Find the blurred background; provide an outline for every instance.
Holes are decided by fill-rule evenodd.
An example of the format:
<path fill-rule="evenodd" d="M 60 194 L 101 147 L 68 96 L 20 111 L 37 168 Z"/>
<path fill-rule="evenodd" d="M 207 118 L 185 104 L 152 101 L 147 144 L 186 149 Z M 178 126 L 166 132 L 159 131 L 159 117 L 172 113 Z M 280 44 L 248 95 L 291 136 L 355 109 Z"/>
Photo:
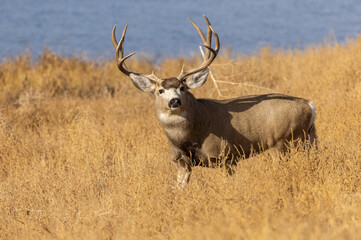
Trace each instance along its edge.
<path fill-rule="evenodd" d="M 297 0 L 226 0 L 222 1 L 216 0 L 205 1 L 183 0 L 156 1 L 142 0 L 127 1 L 121 0 L 98 1 L 94 0 L 75 1 L 67 0 L 58 1 L 52 0 L 34 0 L 30 1 L 20 0 L 0 0 L 0 59 L 14 56 L 28 48 L 33 56 L 39 55 L 45 47 L 57 53 L 65 56 L 83 54 L 91 59 L 108 58 L 114 56 L 114 51 L 111 41 L 111 32 L 114 24 L 118 24 L 117 35 L 118 39 L 125 24 L 129 24 L 125 45 L 125 53 L 133 52 L 144 53 L 152 58 L 159 59 L 165 56 L 174 57 L 181 55 L 187 56 L 197 51 L 201 40 L 191 24 L 187 21 L 187 17 L 192 18 L 203 30 L 205 25 L 203 13 L 209 18 L 215 30 L 219 34 L 223 51 L 227 47 L 232 47 L 235 52 L 243 54 L 249 54 L 265 46 L 270 46 L 274 48 L 302 48 L 323 43 L 326 38 L 336 39 L 339 43 L 343 43 L 348 38 L 354 38 L 361 31 L 361 2 L 354 0 L 329 0 L 325 1 Z"/>

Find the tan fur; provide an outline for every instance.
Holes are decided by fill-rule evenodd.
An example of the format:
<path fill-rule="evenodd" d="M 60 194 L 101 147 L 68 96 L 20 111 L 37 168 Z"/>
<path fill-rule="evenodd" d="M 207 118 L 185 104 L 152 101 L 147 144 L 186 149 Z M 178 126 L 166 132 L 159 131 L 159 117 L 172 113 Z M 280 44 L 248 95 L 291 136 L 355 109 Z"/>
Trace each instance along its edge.
<path fill-rule="evenodd" d="M 172 160 L 178 163 L 184 173 L 188 176 L 192 165 L 213 166 L 209 163 L 218 162 L 223 149 L 228 154 L 227 159 L 234 159 L 241 157 L 249 157 L 252 152 L 256 153 L 269 149 L 284 151 L 287 143 L 293 140 L 305 140 L 311 125 L 310 141 L 313 142 L 316 136 L 312 120 L 314 110 L 308 105 L 309 101 L 299 98 L 277 94 L 271 94 L 255 96 L 248 96 L 240 98 L 220 101 L 205 99 L 196 99 L 191 93 L 186 92 L 182 101 L 185 109 L 179 114 L 171 114 L 166 117 L 162 116 L 164 107 L 156 106 L 157 115 L 162 127 L 170 142 Z M 222 140 L 225 147 L 221 148 Z M 184 181 L 179 185 L 184 186 Z"/>

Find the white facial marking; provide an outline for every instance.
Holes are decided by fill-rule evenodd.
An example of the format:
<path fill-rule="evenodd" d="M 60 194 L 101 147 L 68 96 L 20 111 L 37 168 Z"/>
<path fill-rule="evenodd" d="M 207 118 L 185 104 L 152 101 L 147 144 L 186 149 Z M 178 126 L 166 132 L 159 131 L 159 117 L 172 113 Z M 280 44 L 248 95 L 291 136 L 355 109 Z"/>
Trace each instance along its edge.
<path fill-rule="evenodd" d="M 178 89 L 172 88 L 168 89 L 164 89 L 164 93 L 163 93 L 160 95 L 161 97 L 169 102 L 171 99 L 176 98 L 180 98 L 180 93 L 176 90 Z"/>

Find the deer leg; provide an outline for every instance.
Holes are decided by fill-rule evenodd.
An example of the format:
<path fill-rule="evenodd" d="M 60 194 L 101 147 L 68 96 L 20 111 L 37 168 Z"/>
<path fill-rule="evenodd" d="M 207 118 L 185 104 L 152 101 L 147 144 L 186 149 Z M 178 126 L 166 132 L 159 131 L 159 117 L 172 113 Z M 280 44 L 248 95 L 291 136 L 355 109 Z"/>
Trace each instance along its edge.
<path fill-rule="evenodd" d="M 237 160 L 233 154 L 231 156 L 226 159 L 225 164 L 225 168 L 228 175 L 228 176 L 232 176 L 235 172 L 238 160 Z"/>
<path fill-rule="evenodd" d="M 313 125 L 309 131 L 309 135 L 310 147 L 314 146 L 317 150 L 317 138 L 315 125 L 314 127 Z"/>
<path fill-rule="evenodd" d="M 180 188 L 184 188 L 185 186 L 189 181 L 192 169 L 190 163 L 182 158 L 183 159 L 178 160 L 176 164 L 177 164 L 177 177 L 178 187 Z"/>
<path fill-rule="evenodd" d="M 272 145 L 269 145 L 269 149 L 267 151 L 268 155 L 272 158 L 276 158 L 275 159 L 279 158 L 284 154 L 287 149 L 286 145 L 286 141 L 282 139 L 283 140 L 280 140 L 271 146 Z"/>
<path fill-rule="evenodd" d="M 188 157 L 184 151 L 176 147 L 171 143 L 170 144 L 171 156 L 171 160 L 176 163 L 177 173 L 177 184 L 178 188 L 184 188 L 185 186 L 189 181 L 192 169 L 191 170 L 192 163 L 191 159 Z"/>

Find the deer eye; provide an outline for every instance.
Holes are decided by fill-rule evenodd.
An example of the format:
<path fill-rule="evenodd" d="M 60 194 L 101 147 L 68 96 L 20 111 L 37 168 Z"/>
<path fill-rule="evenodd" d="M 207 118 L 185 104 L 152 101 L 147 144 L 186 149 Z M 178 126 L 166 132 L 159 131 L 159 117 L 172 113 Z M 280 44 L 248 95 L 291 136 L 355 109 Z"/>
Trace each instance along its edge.
<path fill-rule="evenodd" d="M 164 90 L 163 89 L 159 89 L 159 94 L 165 93 L 164 92 Z"/>
<path fill-rule="evenodd" d="M 182 86 L 180 89 L 180 91 L 184 91 L 186 89 Z"/>

